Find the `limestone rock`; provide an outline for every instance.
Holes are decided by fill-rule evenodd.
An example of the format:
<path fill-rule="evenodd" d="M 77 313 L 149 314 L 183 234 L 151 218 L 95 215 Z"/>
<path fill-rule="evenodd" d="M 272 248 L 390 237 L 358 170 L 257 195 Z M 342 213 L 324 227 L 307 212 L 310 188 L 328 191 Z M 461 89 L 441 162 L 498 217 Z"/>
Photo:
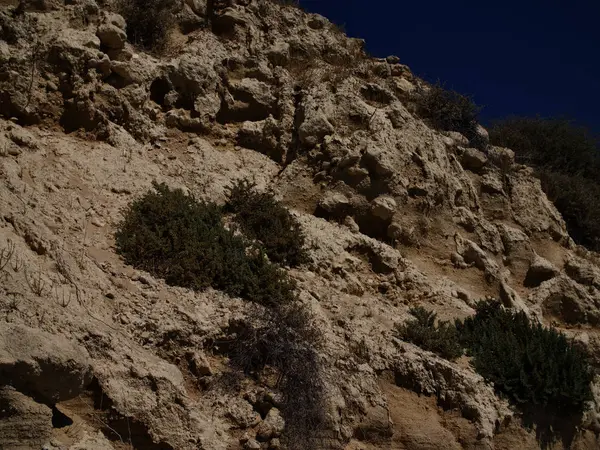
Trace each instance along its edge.
<path fill-rule="evenodd" d="M 495 277 L 499 274 L 499 268 L 498 263 L 488 256 L 484 250 L 480 248 L 477 244 L 470 240 L 462 238 L 458 233 L 455 236 L 455 240 L 458 254 L 463 257 L 464 261 L 468 264 L 473 264 L 478 268 Z"/>
<path fill-rule="evenodd" d="M 276 161 L 281 161 L 284 155 L 279 150 L 279 139 L 281 132 L 277 121 L 271 116 L 265 120 L 255 122 L 249 121 L 243 122 L 238 132 L 237 138 L 238 144 L 246 148 L 252 149 L 268 155 Z"/>
<path fill-rule="evenodd" d="M 101 44 L 106 47 L 112 49 L 119 50 L 123 48 L 127 39 L 126 33 L 121 29 L 114 25 L 110 24 L 103 24 L 98 27 L 97 35 L 100 40 Z"/>
<path fill-rule="evenodd" d="M 470 144 L 478 148 L 485 149 L 489 144 L 489 135 L 488 131 L 479 124 L 477 124 L 474 131 L 473 136 L 470 141 Z"/>
<path fill-rule="evenodd" d="M 580 284 L 588 286 L 592 286 L 600 291 L 600 269 L 584 259 L 573 257 L 568 258 L 565 264 L 565 271 L 568 276 Z"/>
<path fill-rule="evenodd" d="M 597 292 L 590 292 L 582 286 L 577 283 L 566 276 L 559 276 L 543 283 L 531 293 L 528 299 L 530 303 L 538 305 L 542 308 L 544 316 L 546 316 L 558 318 L 568 324 L 589 324 L 596 325 L 600 323 L 600 296 Z"/>
<path fill-rule="evenodd" d="M 397 342 L 401 350 L 394 368 L 396 384 L 425 395 L 436 396 L 439 402 L 449 407 L 456 408 L 473 421 L 478 429 L 480 439 L 489 442 L 493 437 L 497 423 L 512 415 L 506 403 L 495 396 L 492 386 L 488 385 L 481 376 L 465 370 L 448 361 L 430 354 L 410 344 Z"/>
<path fill-rule="evenodd" d="M 279 412 L 276 408 L 272 408 L 267 415 L 267 416 L 259 425 L 257 429 L 257 440 L 264 442 L 270 440 L 270 439 L 279 437 L 284 429 L 285 423 Z"/>
<path fill-rule="evenodd" d="M 504 192 L 504 188 L 503 183 L 501 178 L 498 174 L 494 173 L 483 174 L 481 181 L 482 191 L 487 193 L 496 194 L 501 194 Z"/>
<path fill-rule="evenodd" d="M 260 421 L 260 416 L 253 408 L 251 404 L 243 400 L 234 399 L 229 403 L 226 415 L 235 425 L 237 427 L 241 429 L 246 429 L 257 425 Z"/>
<path fill-rule="evenodd" d="M 381 196 L 374 199 L 371 203 L 371 211 L 372 215 L 384 221 L 388 221 L 392 218 L 396 211 L 397 205 L 395 201 L 392 197 L 386 196 Z"/>
<path fill-rule="evenodd" d="M 315 147 L 325 136 L 333 134 L 334 130 L 333 126 L 322 112 L 317 112 L 309 116 L 301 125 L 298 130 L 298 135 L 301 143 L 307 147 Z"/>
<path fill-rule="evenodd" d="M 351 203 L 349 199 L 343 194 L 338 192 L 332 191 L 328 191 L 319 202 L 318 207 L 326 213 L 335 217 L 339 217 L 347 215 L 350 211 Z"/>
<path fill-rule="evenodd" d="M 244 445 L 244 449 L 251 450 L 258 450 L 262 448 L 259 442 L 254 439 L 249 439 Z"/>
<path fill-rule="evenodd" d="M 52 411 L 48 406 L 37 403 L 30 398 L 8 386 L 3 386 L 0 390 L 0 432 L 0 448 L 7 449 L 15 449 L 40 448 L 48 439 L 52 432 Z"/>
<path fill-rule="evenodd" d="M 487 159 L 486 155 L 482 152 L 474 148 L 468 148 L 464 150 L 461 159 L 461 163 L 465 169 L 469 170 L 476 173 L 480 173 L 485 165 L 487 164 Z"/>
<path fill-rule="evenodd" d="M 526 276 L 525 285 L 529 287 L 536 287 L 545 281 L 550 280 L 559 274 L 559 270 L 544 258 L 536 254 L 535 253 Z"/>
<path fill-rule="evenodd" d="M 50 404 L 69 399 L 79 395 L 91 380 L 91 370 L 89 356 L 86 350 L 61 336 L 49 334 L 35 329 L 17 325 L 4 327 L 0 332 L 0 378 L 3 384 L 10 385 L 21 391 Z"/>
<path fill-rule="evenodd" d="M 185 0 L 187 5 L 191 8 L 194 13 L 200 16 L 206 16 L 207 14 L 207 0 Z"/>
<path fill-rule="evenodd" d="M 491 146 L 487 150 L 487 154 L 489 159 L 491 163 L 505 171 L 509 169 L 513 165 L 515 161 L 515 152 L 507 148 Z"/>

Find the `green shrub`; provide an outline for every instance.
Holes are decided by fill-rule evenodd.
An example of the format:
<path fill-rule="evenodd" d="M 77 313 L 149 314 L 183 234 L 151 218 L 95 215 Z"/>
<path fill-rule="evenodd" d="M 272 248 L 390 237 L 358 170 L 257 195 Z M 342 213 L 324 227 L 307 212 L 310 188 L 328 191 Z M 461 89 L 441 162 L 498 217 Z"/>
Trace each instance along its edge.
<path fill-rule="evenodd" d="M 600 250 L 600 147 L 597 140 L 584 128 L 564 119 L 545 119 L 539 118 L 512 118 L 495 123 L 490 130 L 490 141 L 495 145 L 508 147 L 514 150 L 518 162 L 528 164 L 537 169 L 537 174 L 542 182 L 542 188 L 563 216 L 570 234 L 576 242 L 595 250 Z"/>
<path fill-rule="evenodd" d="M 494 383 L 496 390 L 502 393 L 525 412 L 525 419 L 538 424 L 538 434 L 546 437 L 571 422 L 564 419 L 572 419 L 579 416 L 585 408 L 585 403 L 592 399 L 590 384 L 593 378 L 593 373 L 588 363 L 587 356 L 580 348 L 569 342 L 563 334 L 551 328 L 547 328 L 536 322 L 532 322 L 523 312 L 514 313 L 505 309 L 496 301 L 487 301 L 477 304 L 476 315 L 456 324 L 462 343 L 467 347 L 475 369 L 488 380 Z"/>
<path fill-rule="evenodd" d="M 594 376 L 589 364 L 587 354 L 579 347 L 568 341 L 562 333 L 532 321 L 523 312 L 515 313 L 504 309 L 498 301 L 482 301 L 477 306 L 475 315 L 462 321 L 456 320 L 454 324 L 443 322 L 435 325 L 435 314 L 420 307 L 411 309 L 414 319 L 398 327 L 400 337 L 448 359 L 458 358 L 467 348 L 467 354 L 472 357 L 471 365 L 487 380 L 493 383 L 496 390 L 521 409 L 526 427 L 536 425 L 537 436 L 544 447 L 560 436 L 566 446 L 571 442 L 588 401 L 592 400 L 591 385 Z"/>
<path fill-rule="evenodd" d="M 119 0 L 119 9 L 126 21 L 127 25 L 127 32 L 128 40 L 132 43 L 148 50 L 159 51 L 165 47 L 169 33 L 175 24 L 175 13 L 174 11 L 178 4 L 178 0 Z"/>
<path fill-rule="evenodd" d="M 439 130 L 459 132 L 472 141 L 476 138 L 475 130 L 477 126 L 477 120 L 481 108 L 477 106 L 471 98 L 452 90 L 447 90 L 439 83 L 430 87 L 430 90 L 422 94 L 417 97 L 417 108 L 419 115 L 430 120 L 432 125 Z"/>
<path fill-rule="evenodd" d="M 462 356 L 463 350 L 459 341 L 455 326 L 447 321 L 439 321 L 436 325 L 436 314 L 421 307 L 411 308 L 410 313 L 416 318 L 397 326 L 397 331 L 401 339 L 411 342 L 426 350 L 431 351 L 447 359 L 452 360 Z"/>
<path fill-rule="evenodd" d="M 514 149 L 517 162 L 565 174 L 596 178 L 600 172 L 600 159 L 598 141 L 592 137 L 587 129 L 565 119 L 547 119 L 539 117 L 531 118 L 512 117 L 504 120 L 495 122 L 489 130 L 491 144 Z"/>
<path fill-rule="evenodd" d="M 297 266 L 307 261 L 307 254 L 304 248 L 305 242 L 305 237 L 300 225 L 288 210 L 277 201 L 271 193 L 261 193 L 256 190 L 256 185 L 246 180 L 242 180 L 234 184 L 229 190 L 226 211 L 234 213 L 236 222 L 240 225 L 242 232 L 251 239 L 257 240 L 261 243 L 270 259 L 275 262 L 292 266 Z"/>
<path fill-rule="evenodd" d="M 222 223 L 222 211 L 217 205 L 199 201 L 179 190 L 171 190 L 166 185 L 154 183 L 154 190 L 133 202 L 125 212 L 124 220 L 119 224 L 115 235 L 117 251 L 124 256 L 127 263 L 165 279 L 170 284 L 200 290 L 210 286 L 224 291 L 229 294 L 267 305 L 279 302 L 291 302 L 295 297 L 295 284 L 286 272 L 268 261 L 262 249 L 252 246 L 242 237 L 225 228 Z"/>

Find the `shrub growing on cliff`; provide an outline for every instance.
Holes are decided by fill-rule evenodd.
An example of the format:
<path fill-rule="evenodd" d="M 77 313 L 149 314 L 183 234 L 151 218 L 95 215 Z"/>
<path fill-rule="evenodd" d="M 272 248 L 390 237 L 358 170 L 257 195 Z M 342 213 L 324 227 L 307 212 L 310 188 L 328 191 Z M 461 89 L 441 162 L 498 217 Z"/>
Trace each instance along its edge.
<path fill-rule="evenodd" d="M 401 339 L 406 340 L 415 344 L 426 350 L 431 351 L 447 359 L 452 360 L 462 356 L 463 350 L 459 342 L 455 326 L 447 321 L 438 321 L 436 325 L 436 314 L 421 307 L 414 307 L 409 311 L 415 318 L 397 326 L 397 331 Z"/>
<path fill-rule="evenodd" d="M 178 0 L 119 0 L 119 9 L 127 23 L 127 32 L 128 40 L 132 43 L 148 50 L 159 51 L 163 49 L 166 43 L 169 32 L 175 24 L 175 15 L 174 11 L 178 3 Z"/>
<path fill-rule="evenodd" d="M 462 134 L 471 140 L 476 137 L 475 132 L 477 125 L 477 119 L 481 108 L 477 106 L 471 98 L 452 90 L 447 90 L 439 83 L 430 87 L 430 90 L 422 94 L 417 97 L 417 109 L 419 114 L 423 117 L 430 120 L 432 125 L 438 129 L 446 131 L 455 131 Z"/>
<path fill-rule="evenodd" d="M 536 405 L 553 411 L 557 414 L 574 414 L 581 411 L 585 402 L 591 399 L 590 383 L 592 379 L 592 373 L 588 365 L 586 355 L 566 339 L 564 335 L 551 328 L 547 328 L 536 322 L 530 321 L 524 312 L 514 313 L 505 309 L 497 302 L 486 301 L 478 304 L 476 315 L 456 324 L 462 341 L 467 347 L 473 358 L 473 363 L 478 372 L 488 379 L 494 382 L 495 387 L 519 405 Z"/>
<path fill-rule="evenodd" d="M 490 141 L 495 145 L 508 147 L 514 150 L 518 162 L 528 164 L 537 169 L 537 174 L 541 180 L 543 189 L 565 219 L 569 232 L 575 241 L 594 250 L 600 250 L 600 164 L 600 144 L 585 128 L 563 119 L 547 119 L 539 118 L 512 118 L 495 123 L 490 130 Z"/>
<path fill-rule="evenodd" d="M 532 321 L 523 312 L 515 313 L 505 309 L 496 301 L 484 301 L 477 305 L 475 315 L 462 321 L 458 320 L 453 324 L 442 322 L 436 326 L 434 313 L 419 307 L 410 310 L 416 318 L 397 328 L 400 337 L 451 360 L 461 355 L 464 347 L 472 358 L 472 364 L 479 373 L 494 384 L 496 390 L 504 395 L 522 410 L 525 424 L 534 425 L 542 445 L 552 442 L 559 433 L 566 444 L 571 440 L 587 401 L 592 400 L 591 385 L 593 374 L 584 351 L 570 342 L 562 333 Z"/>
<path fill-rule="evenodd" d="M 545 443 L 550 442 L 559 431 L 568 442 L 565 436 L 571 434 L 587 402 L 592 398 L 590 385 L 593 375 L 584 352 L 566 339 L 562 333 L 532 321 L 522 312 L 514 313 L 505 309 L 496 301 L 479 302 L 475 316 L 468 318 L 463 322 L 457 321 L 456 326 L 462 342 L 468 349 L 469 354 L 473 357 L 472 363 L 477 371 L 494 384 L 495 388 L 523 410 L 525 423 L 536 424 L 539 438 Z"/>
<path fill-rule="evenodd" d="M 282 205 L 277 201 L 271 193 L 261 193 L 256 190 L 256 185 L 246 180 L 240 180 L 229 189 L 226 211 L 234 213 L 236 222 L 240 225 L 243 233 L 250 238 L 259 241 L 272 261 L 291 266 L 296 266 L 306 261 L 307 257 L 305 247 L 305 236 L 297 219 Z"/>
<path fill-rule="evenodd" d="M 268 261 L 262 249 L 252 246 L 242 237 L 225 228 L 222 223 L 222 211 L 217 205 L 199 201 L 179 190 L 172 190 L 165 185 L 154 183 L 154 189 L 132 203 L 126 211 L 124 219 L 118 226 L 116 237 L 117 251 L 124 256 L 126 262 L 164 279 L 170 284 L 199 290 L 211 286 L 234 296 L 241 296 L 249 300 L 266 305 L 276 302 L 288 302 L 294 299 L 294 282 L 283 270 Z"/>

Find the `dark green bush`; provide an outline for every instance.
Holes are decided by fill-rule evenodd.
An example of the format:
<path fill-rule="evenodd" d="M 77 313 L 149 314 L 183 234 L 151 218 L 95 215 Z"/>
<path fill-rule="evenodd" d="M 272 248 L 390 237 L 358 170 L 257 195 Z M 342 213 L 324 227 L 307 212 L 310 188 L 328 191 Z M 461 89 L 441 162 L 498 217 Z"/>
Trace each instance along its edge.
<path fill-rule="evenodd" d="M 307 254 L 305 248 L 305 237 L 299 223 L 286 208 L 277 201 L 271 193 L 261 193 L 256 190 L 256 185 L 246 180 L 242 180 L 234 184 L 229 190 L 226 211 L 234 213 L 236 222 L 240 225 L 242 232 L 251 239 L 257 240 L 261 243 L 270 259 L 275 262 L 291 266 L 297 266 L 307 261 Z"/>
<path fill-rule="evenodd" d="M 467 348 L 475 369 L 488 380 L 494 383 L 496 390 L 502 393 L 524 411 L 526 424 L 530 421 L 538 426 L 538 437 L 548 441 L 552 441 L 552 435 L 567 424 L 571 424 L 584 410 L 586 402 L 592 399 L 590 384 L 593 378 L 593 373 L 589 365 L 587 356 L 580 348 L 569 342 L 562 333 L 532 321 L 522 312 L 516 313 L 506 310 L 496 301 L 486 301 L 478 304 L 475 316 L 456 322 L 461 341 Z"/>
<path fill-rule="evenodd" d="M 490 130 L 490 139 L 493 145 L 509 147 L 515 151 L 517 161 L 533 166 L 541 180 L 543 189 L 565 219 L 569 232 L 575 241 L 594 250 L 600 250 L 600 144 L 585 128 L 563 119 L 545 119 L 539 118 L 512 118 L 495 123 Z"/>
<path fill-rule="evenodd" d="M 128 40 L 132 43 L 148 50 L 159 51 L 165 47 L 170 30 L 175 26 L 175 10 L 179 3 L 179 0 L 119 0 L 119 9 L 127 23 L 127 32 Z"/>
<path fill-rule="evenodd" d="M 414 319 L 398 327 L 400 337 L 448 359 L 457 358 L 466 349 L 474 367 L 484 378 L 494 384 L 495 389 L 521 409 L 525 425 L 535 426 L 538 437 L 543 447 L 561 436 L 566 446 L 571 442 L 587 402 L 592 400 L 591 385 L 593 374 L 587 355 L 581 348 L 568 341 L 562 333 L 532 321 L 523 312 L 515 313 L 504 309 L 498 301 L 482 301 L 477 306 L 475 315 L 462 321 L 456 320 L 454 324 L 442 322 L 435 326 L 435 314 L 420 307 L 411 309 Z"/>
<path fill-rule="evenodd" d="M 413 307 L 409 312 L 416 318 L 397 326 L 397 331 L 401 339 L 411 342 L 426 350 L 431 351 L 447 359 L 452 360 L 462 356 L 463 350 L 459 341 L 455 326 L 447 321 L 438 321 L 436 325 L 436 314 L 421 307 Z"/>
<path fill-rule="evenodd" d="M 419 115 L 430 120 L 432 125 L 439 130 L 459 132 L 472 141 L 476 137 L 475 132 L 478 123 L 477 119 L 481 108 L 475 104 L 473 100 L 469 97 L 452 90 L 447 90 L 439 83 L 430 87 L 430 90 L 422 94 L 417 97 L 417 108 Z"/>
<path fill-rule="evenodd" d="M 491 144 L 514 149 L 517 162 L 565 174 L 596 178 L 600 172 L 600 159 L 598 141 L 590 135 L 589 131 L 585 128 L 565 119 L 547 119 L 539 117 L 533 118 L 512 117 L 504 120 L 495 122 L 489 130 Z"/>
<path fill-rule="evenodd" d="M 222 211 L 217 205 L 199 201 L 179 190 L 171 190 L 166 185 L 154 183 L 154 190 L 133 202 L 125 212 L 124 219 L 119 225 L 115 236 L 117 251 L 124 256 L 127 263 L 165 279 L 170 284 L 200 290 L 210 286 L 236 296 L 267 305 L 279 302 L 289 302 L 295 298 L 295 283 L 283 270 L 269 262 L 262 249 L 252 246 L 242 237 L 225 228 L 222 223 Z"/>

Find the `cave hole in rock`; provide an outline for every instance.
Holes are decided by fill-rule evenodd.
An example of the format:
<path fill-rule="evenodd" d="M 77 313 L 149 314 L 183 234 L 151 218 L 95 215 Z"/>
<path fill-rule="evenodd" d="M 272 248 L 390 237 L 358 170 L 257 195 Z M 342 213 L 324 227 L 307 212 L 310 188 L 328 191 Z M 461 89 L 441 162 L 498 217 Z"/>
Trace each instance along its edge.
<path fill-rule="evenodd" d="M 52 424 L 53 428 L 63 428 L 69 426 L 73 424 L 73 420 L 62 412 L 54 405 L 52 408 Z"/>

